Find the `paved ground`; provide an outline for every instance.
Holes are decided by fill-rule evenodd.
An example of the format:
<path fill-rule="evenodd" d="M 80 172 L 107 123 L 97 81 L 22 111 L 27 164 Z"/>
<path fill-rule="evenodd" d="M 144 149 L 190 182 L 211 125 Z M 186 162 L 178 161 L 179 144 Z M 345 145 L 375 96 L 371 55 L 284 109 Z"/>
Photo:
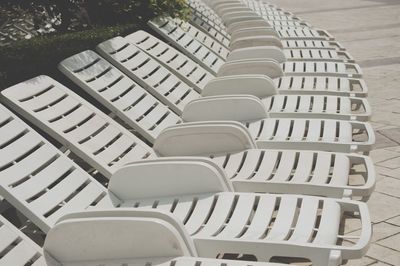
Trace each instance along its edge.
<path fill-rule="evenodd" d="M 375 150 L 370 154 L 376 163 L 377 177 L 377 185 L 374 193 L 368 203 L 372 217 L 374 233 L 373 242 L 367 255 L 364 259 L 357 261 L 351 261 L 346 265 L 400 265 L 400 0 L 272 0 L 272 2 L 292 12 L 316 26 L 328 30 L 350 53 L 362 67 L 365 79 L 369 88 L 369 101 L 373 108 L 374 113 L 372 123 L 376 131 L 377 139 Z"/>

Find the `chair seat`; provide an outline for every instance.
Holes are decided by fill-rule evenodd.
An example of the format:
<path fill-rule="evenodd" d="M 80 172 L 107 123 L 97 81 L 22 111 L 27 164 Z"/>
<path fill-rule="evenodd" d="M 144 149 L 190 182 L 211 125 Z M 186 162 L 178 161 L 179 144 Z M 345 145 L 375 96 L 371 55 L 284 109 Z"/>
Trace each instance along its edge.
<path fill-rule="evenodd" d="M 282 148 L 297 149 L 307 149 L 331 151 L 342 152 L 347 152 L 351 151 L 350 146 L 367 144 L 375 138 L 367 134 L 373 133 L 365 131 L 360 132 L 353 126 L 352 122 L 327 119 L 291 119 L 287 118 L 273 119 L 271 118 L 245 123 L 251 135 L 257 141 L 260 148 Z M 368 126 L 365 124 L 361 123 L 360 126 Z M 343 145 L 348 146 L 346 149 Z"/>

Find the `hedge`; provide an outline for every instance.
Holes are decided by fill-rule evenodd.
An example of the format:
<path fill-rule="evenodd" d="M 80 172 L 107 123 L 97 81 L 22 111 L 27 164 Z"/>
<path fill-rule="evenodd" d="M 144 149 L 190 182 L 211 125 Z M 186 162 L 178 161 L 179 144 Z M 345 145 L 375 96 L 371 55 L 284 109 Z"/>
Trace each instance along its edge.
<path fill-rule="evenodd" d="M 140 29 L 145 29 L 147 25 L 128 24 L 109 27 L 99 28 L 79 32 L 60 34 L 44 37 L 37 37 L 30 40 L 25 40 L 17 42 L 10 46 L 0 47 L 0 90 L 4 89 L 10 86 L 38 75 L 45 74 L 49 75 L 55 78 L 62 79 L 64 78 L 57 69 L 57 64 L 64 59 L 75 54 L 88 49 L 94 49 L 96 45 L 103 41 L 119 35 L 126 35 Z"/>

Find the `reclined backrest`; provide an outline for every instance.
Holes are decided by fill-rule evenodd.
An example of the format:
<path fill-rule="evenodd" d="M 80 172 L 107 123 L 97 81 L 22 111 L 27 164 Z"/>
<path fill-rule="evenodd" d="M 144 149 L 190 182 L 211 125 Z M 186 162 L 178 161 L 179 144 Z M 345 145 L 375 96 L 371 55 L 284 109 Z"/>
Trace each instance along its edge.
<path fill-rule="evenodd" d="M 181 78 L 196 89 L 200 93 L 201 93 L 206 84 L 211 80 L 215 78 L 215 76 L 184 54 L 164 42 L 163 41 L 144 31 L 140 30 L 128 35 L 124 39 L 128 42 L 138 47 L 158 60 L 165 65 Z"/>
<path fill-rule="evenodd" d="M 118 205 L 118 200 L 110 197 L 105 188 L 70 159 L 3 106 L 0 104 L 0 194 L 9 202 L 42 230 L 46 233 L 60 217 L 67 213 L 83 210 L 90 206 L 114 206 L 113 202 Z"/>
<path fill-rule="evenodd" d="M 183 80 L 194 87 L 200 94 L 208 82 L 216 77 L 202 66 L 198 64 L 189 57 L 167 44 L 161 40 L 146 32 L 141 30 L 139 30 L 125 37 L 125 41 L 133 44 L 152 56 L 170 69 Z"/>
<path fill-rule="evenodd" d="M 59 69 L 79 86 L 114 113 L 128 119 L 123 119 L 129 126 L 137 131 L 149 141 L 153 143 L 155 139 L 163 129 L 171 125 L 174 125 L 180 122 L 180 118 L 171 110 L 143 88 L 96 53 L 90 50 L 87 50 L 63 60 L 59 65 Z"/>
<path fill-rule="evenodd" d="M 191 256 L 196 255 L 194 250 L 189 249 L 185 242 L 186 238 L 171 224 L 162 219 L 147 217 L 124 217 L 117 214 L 113 217 L 95 217 L 73 218 L 64 219 L 56 224 L 50 231 L 47 236 L 44 246 L 44 250 L 46 258 L 53 258 L 64 265 L 71 263 L 82 265 L 87 265 L 91 263 L 98 265 L 111 264 L 118 262 L 122 265 L 126 265 L 125 263 L 136 265 L 154 265 L 151 263 L 160 263 L 181 256 Z"/>
<path fill-rule="evenodd" d="M 193 60 L 197 62 L 204 67 L 209 71 L 215 75 L 216 75 L 219 69 L 225 62 L 222 58 L 187 33 L 178 26 L 169 18 L 164 17 L 154 19 L 148 22 L 149 26 L 171 43 L 174 46 Z"/>
<path fill-rule="evenodd" d="M 26 236 L 19 230 L 2 216 L 0 214 L 0 265 L 7 266 L 7 265 L 18 266 L 26 265 L 39 266 L 45 266 L 44 259 L 41 249 L 39 246 Z"/>
<path fill-rule="evenodd" d="M 155 95 L 166 104 L 170 104 L 170 106 L 176 113 L 181 114 L 185 105 L 192 100 L 200 97 L 198 93 L 191 87 L 170 71 L 170 70 L 163 66 L 156 60 L 132 44 L 129 43 L 121 37 L 116 37 L 99 44 L 97 47 L 98 52 L 104 57 L 124 66 L 125 74 L 134 80 L 149 91 Z"/>
<path fill-rule="evenodd" d="M 104 176 L 109 177 L 119 165 L 153 156 L 153 152 L 151 148 L 141 140 L 84 99 L 53 79 L 47 76 L 40 76 L 21 83 L 2 91 L 2 97 L 5 103 L 10 106 L 20 114 L 40 128 L 80 157 L 100 171 Z"/>

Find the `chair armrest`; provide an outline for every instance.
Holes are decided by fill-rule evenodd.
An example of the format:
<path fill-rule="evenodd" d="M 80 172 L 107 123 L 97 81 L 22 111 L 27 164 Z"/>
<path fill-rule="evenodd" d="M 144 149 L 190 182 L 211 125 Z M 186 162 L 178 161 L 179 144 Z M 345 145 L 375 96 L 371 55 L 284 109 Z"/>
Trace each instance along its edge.
<path fill-rule="evenodd" d="M 227 191 L 232 191 L 232 187 L 227 185 L 227 180 L 226 175 L 216 164 L 212 164 L 204 160 L 199 161 L 195 160 L 179 160 L 179 158 L 170 159 L 165 160 L 161 159 L 147 160 L 131 163 L 120 168 L 112 175 L 108 188 L 111 193 L 123 201 L 133 201 L 148 198 L 164 198 L 175 197 L 181 195 L 190 195 L 222 192 Z"/>
<path fill-rule="evenodd" d="M 280 48 L 273 46 L 252 45 L 255 42 L 251 41 L 249 46 L 246 48 L 236 48 L 231 51 L 227 58 L 226 62 L 238 60 L 255 59 L 272 59 L 278 62 L 278 63 L 282 63 L 286 61 L 285 53 Z M 240 41 L 244 39 L 249 39 L 247 38 L 238 39 L 235 43 L 242 44 L 246 43 L 246 40 Z M 261 44 L 263 42 L 263 38 L 259 38 L 256 42 Z"/>
<path fill-rule="evenodd" d="M 217 74 L 219 77 L 223 76 L 227 76 L 243 74 L 259 74 L 268 76 L 272 79 L 282 77 L 284 73 L 281 67 L 277 61 L 271 60 L 259 59 L 261 60 L 239 60 L 227 62 L 221 66 Z"/>
<path fill-rule="evenodd" d="M 363 199 L 367 200 L 374 190 L 375 189 L 376 181 L 376 172 L 374 164 L 371 158 L 372 157 L 361 155 L 354 155 L 350 154 L 349 156 L 351 159 L 353 163 L 359 163 L 359 164 L 364 166 L 365 170 L 365 174 L 363 174 L 364 181 L 365 181 L 364 185 L 358 186 L 353 190 L 353 196 L 359 196 L 363 197 Z"/>
<path fill-rule="evenodd" d="M 259 19 L 252 19 L 254 20 L 236 22 L 229 25 L 227 25 L 227 27 L 226 31 L 230 34 L 231 34 L 236 31 L 242 29 L 244 29 L 256 27 L 260 27 L 271 28 L 270 24 L 265 20 L 261 18 L 257 18 Z M 279 37 L 279 35 L 276 36 Z"/>
<path fill-rule="evenodd" d="M 320 29 L 316 29 L 316 30 L 320 35 L 325 37 L 329 40 L 331 41 L 335 40 L 334 36 L 329 33 L 328 31 Z"/>
<path fill-rule="evenodd" d="M 232 50 L 244 47 L 245 47 L 246 42 L 244 42 L 248 39 L 243 39 L 241 38 L 250 37 L 260 37 L 264 38 L 262 40 L 265 46 L 275 46 L 279 48 L 283 49 L 283 45 L 282 42 L 278 36 L 277 32 L 272 28 L 264 27 L 253 27 L 249 28 L 246 28 L 237 30 L 232 33 L 231 38 L 230 49 Z M 242 47 L 239 45 L 242 41 L 245 44 L 242 44 Z M 238 42 L 238 44 L 235 44 L 235 42 Z"/>
<path fill-rule="evenodd" d="M 362 133 L 367 135 L 366 140 L 367 141 L 361 141 L 355 145 L 351 145 L 350 150 L 350 152 L 365 152 L 367 155 L 372 148 L 372 145 L 374 145 L 376 141 L 376 137 L 373 129 L 371 124 L 367 122 L 363 122 L 351 121 L 352 129 L 354 130 L 358 130 Z M 352 140 L 355 141 L 357 140 Z"/>
<path fill-rule="evenodd" d="M 240 94 L 253 95 L 261 99 L 269 97 L 278 93 L 275 83 L 272 79 L 264 75 L 236 75 L 230 76 L 218 77 L 213 79 L 206 84 L 202 92 L 202 96 L 211 96 L 233 94 Z"/>
<path fill-rule="evenodd" d="M 349 97 L 352 106 L 355 106 L 354 115 L 353 113 L 349 120 L 354 120 L 363 121 L 365 122 L 369 120 L 372 114 L 372 110 L 370 105 L 367 99 L 363 98 L 353 97 Z"/>
<path fill-rule="evenodd" d="M 51 229 L 46 238 L 44 249 L 47 253 L 54 256 L 55 251 L 60 256 L 64 256 L 73 259 L 84 258 L 89 259 L 91 255 L 96 261 L 102 258 L 111 258 L 116 255 L 120 258 L 141 257 L 175 256 L 181 254 L 187 254 L 191 256 L 196 256 L 197 252 L 193 241 L 181 221 L 172 214 L 162 210 L 148 209 L 120 208 L 112 208 L 114 209 L 90 210 L 80 212 L 70 213 L 60 218 L 55 226 Z M 158 237 L 150 237 L 156 235 Z"/>
<path fill-rule="evenodd" d="M 186 123 L 172 126 L 163 130 L 155 141 L 153 148 L 156 153 L 161 156 L 205 156 L 237 152 L 249 149 L 255 148 L 256 146 L 248 130 L 240 123 L 231 121 L 208 122 L 202 122 Z"/>
<path fill-rule="evenodd" d="M 355 73 L 350 74 L 350 77 L 353 78 L 362 78 L 363 74 L 363 73 L 360 66 L 358 64 L 350 63 L 343 63 L 346 65 L 346 69 Z"/>
<path fill-rule="evenodd" d="M 349 200 L 341 200 L 340 203 L 343 207 L 343 211 L 355 212 L 359 214 L 361 224 L 360 235 L 358 239 L 352 241 L 356 243 L 352 246 L 341 246 L 342 251 L 341 251 L 343 259 L 359 258 L 365 255 L 369 247 L 370 242 L 372 237 L 372 227 L 371 220 L 367 204 L 362 202 L 357 202 L 357 204 L 353 204 L 356 202 Z"/>
<path fill-rule="evenodd" d="M 229 120 L 243 122 L 264 119 L 268 116 L 263 103 L 257 97 L 250 95 L 227 95 L 223 96 L 214 96 L 204 97 L 193 100 L 186 105 L 183 111 L 182 116 L 183 121 L 187 122 L 208 121 L 220 121 Z"/>
<path fill-rule="evenodd" d="M 353 57 L 346 51 L 337 51 L 338 56 L 343 59 L 343 61 L 351 63 L 355 63 L 355 61 Z"/>

